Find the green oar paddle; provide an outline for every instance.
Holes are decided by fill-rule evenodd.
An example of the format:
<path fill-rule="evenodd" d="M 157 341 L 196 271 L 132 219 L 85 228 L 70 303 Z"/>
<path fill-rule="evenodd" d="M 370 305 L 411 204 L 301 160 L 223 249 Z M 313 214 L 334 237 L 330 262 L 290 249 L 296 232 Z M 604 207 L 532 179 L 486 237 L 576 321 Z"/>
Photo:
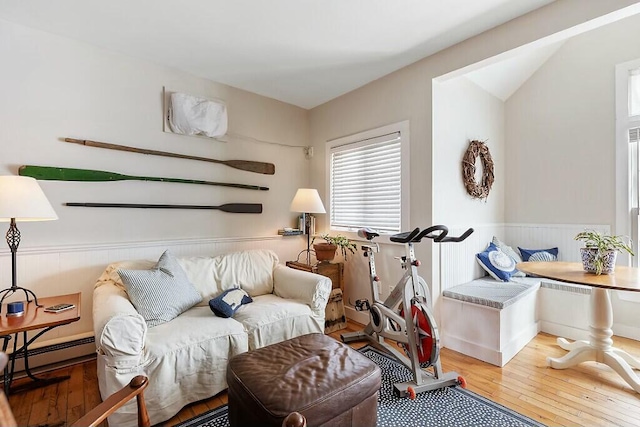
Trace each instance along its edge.
<path fill-rule="evenodd" d="M 66 168 L 26 165 L 19 167 L 19 175 L 32 177 L 41 180 L 75 181 L 92 182 L 120 181 L 127 180 L 152 181 L 220 186 L 263 191 L 269 190 L 269 188 L 261 186 L 218 182 L 172 178 L 138 176 L 126 175 L 112 172 L 82 169 Z"/>

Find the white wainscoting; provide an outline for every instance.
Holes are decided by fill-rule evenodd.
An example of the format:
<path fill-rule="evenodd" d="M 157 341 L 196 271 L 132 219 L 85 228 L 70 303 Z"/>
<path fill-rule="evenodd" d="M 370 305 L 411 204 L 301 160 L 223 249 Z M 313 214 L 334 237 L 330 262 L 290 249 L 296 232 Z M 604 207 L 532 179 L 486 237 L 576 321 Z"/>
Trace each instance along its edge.
<path fill-rule="evenodd" d="M 440 256 L 440 290 L 441 292 L 454 286 L 468 282 L 485 275 L 485 273 L 476 261 L 475 254 L 484 251 L 494 236 L 502 236 L 504 233 L 504 224 L 483 224 L 479 225 L 472 225 L 474 232 L 467 239 L 462 242 L 456 243 L 447 243 L 439 244 Z M 456 236 L 460 235 L 466 231 L 469 227 L 450 227 L 449 234 Z"/>
<path fill-rule="evenodd" d="M 80 321 L 51 330 L 34 343 L 35 348 L 86 337 L 93 336 L 92 313 L 92 296 L 94 284 L 107 265 L 113 262 L 125 260 L 144 259 L 157 260 L 164 251 L 170 249 L 177 257 L 192 256 L 215 256 L 226 253 L 251 249 L 269 249 L 275 251 L 283 265 L 286 260 L 295 260 L 299 252 L 307 246 L 304 236 L 268 236 L 264 237 L 218 238 L 141 242 L 31 248 L 19 248 L 17 258 L 17 277 L 18 285 L 34 291 L 38 297 L 43 297 L 71 293 L 82 292 Z M 4 289 L 11 286 L 11 256 L 8 249 L 0 252 L 0 279 Z M 11 297 L 9 301 L 24 299 L 24 293 L 18 293 L 16 297 Z"/>
<path fill-rule="evenodd" d="M 578 233 L 587 229 L 595 230 L 602 233 L 609 233 L 610 229 L 609 225 L 590 225 L 568 224 L 505 224 L 504 227 L 505 232 L 503 241 L 511 246 L 517 251 L 517 247 L 521 247 L 527 249 L 546 249 L 554 247 L 559 247 L 558 259 L 561 261 L 574 262 L 581 262 L 579 249 L 584 246 L 583 242 L 573 239 Z"/>

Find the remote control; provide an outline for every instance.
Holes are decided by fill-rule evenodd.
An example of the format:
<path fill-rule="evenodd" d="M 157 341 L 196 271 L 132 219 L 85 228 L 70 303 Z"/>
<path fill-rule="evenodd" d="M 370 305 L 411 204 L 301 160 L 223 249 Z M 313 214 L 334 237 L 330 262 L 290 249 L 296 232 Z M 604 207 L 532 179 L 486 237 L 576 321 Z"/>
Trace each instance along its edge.
<path fill-rule="evenodd" d="M 47 307 L 43 310 L 46 312 L 50 312 L 57 313 L 63 311 L 70 310 L 68 309 L 72 309 L 76 306 L 74 304 L 70 304 L 64 303 L 63 304 L 59 304 Z"/>

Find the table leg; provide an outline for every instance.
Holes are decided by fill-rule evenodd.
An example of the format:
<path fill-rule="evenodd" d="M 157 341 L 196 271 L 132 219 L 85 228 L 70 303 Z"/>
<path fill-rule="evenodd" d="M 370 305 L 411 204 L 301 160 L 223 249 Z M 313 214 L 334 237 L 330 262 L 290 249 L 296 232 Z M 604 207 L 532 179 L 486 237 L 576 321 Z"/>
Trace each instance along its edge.
<path fill-rule="evenodd" d="M 589 342 L 584 340 L 580 340 L 572 342 L 570 342 L 564 338 L 558 338 L 557 341 L 558 346 L 559 346 L 563 349 L 569 351 L 575 349 L 582 348 L 580 347 L 590 346 Z"/>
<path fill-rule="evenodd" d="M 613 318 L 610 298 L 608 290 L 601 288 L 593 288 L 591 295 L 591 321 L 589 342 L 583 341 L 570 342 L 563 338 L 558 338 L 558 346 L 570 352 L 560 358 L 547 358 L 548 365 L 555 369 L 564 369 L 586 361 L 594 361 L 605 364 L 610 367 L 620 375 L 635 391 L 640 393 L 640 379 L 632 368 L 640 369 L 640 361 L 621 349 L 613 348 L 612 331 Z"/>
<path fill-rule="evenodd" d="M 6 396 L 8 396 L 10 384 L 9 371 L 9 366 L 11 362 L 11 354 L 9 360 L 5 366 L 3 372 L 3 388 Z M 2 352 L 6 353 L 9 341 L 11 340 L 11 335 L 4 335 L 0 336 L 3 340 Z"/>
<path fill-rule="evenodd" d="M 621 357 L 613 351 L 609 351 L 604 354 L 604 363 L 616 371 L 636 392 L 640 393 L 640 380 L 635 372 L 634 372 L 632 367 Z"/>
<path fill-rule="evenodd" d="M 640 360 L 636 359 L 636 358 L 625 351 L 621 349 L 616 348 L 612 348 L 611 350 L 612 352 L 620 357 L 626 362 L 634 368 L 636 369 L 640 369 Z"/>
<path fill-rule="evenodd" d="M 28 346 L 30 345 L 43 334 L 60 325 L 57 325 L 46 328 L 38 333 L 28 341 L 27 331 L 23 331 L 23 343 L 21 348 L 17 350 L 18 332 L 14 337 L 14 350 L 10 357 L 11 363 L 11 368 L 7 365 L 5 369 L 4 386 L 7 397 L 10 393 L 17 393 L 35 388 L 41 387 L 69 379 L 69 375 L 50 378 L 40 378 L 35 376 L 32 372 L 29 365 L 29 357 Z M 24 367 L 26 375 L 33 381 L 29 383 L 23 384 L 15 387 L 11 387 L 13 380 L 15 369 L 15 359 L 19 353 L 24 353 Z M 8 341 L 5 337 L 5 342 L 3 346 L 5 352 Z"/>

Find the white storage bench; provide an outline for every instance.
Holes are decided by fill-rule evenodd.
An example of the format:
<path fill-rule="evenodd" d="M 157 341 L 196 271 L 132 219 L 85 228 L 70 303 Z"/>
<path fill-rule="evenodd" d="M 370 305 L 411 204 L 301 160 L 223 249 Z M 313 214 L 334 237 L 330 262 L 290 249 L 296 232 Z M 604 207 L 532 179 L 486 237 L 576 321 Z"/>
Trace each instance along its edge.
<path fill-rule="evenodd" d="M 537 294 L 540 287 L 540 278 L 517 278 L 515 282 L 500 282 L 488 278 L 475 280 L 443 291 L 441 311 L 443 346 L 498 366 L 502 367 L 538 333 Z"/>
<path fill-rule="evenodd" d="M 485 277 L 443 291 L 441 303 L 442 342 L 443 346 L 492 364 L 502 367 L 542 330 L 575 339 L 584 337 L 586 331 L 576 329 L 572 332 L 570 325 L 578 320 L 580 325 L 587 325 L 588 319 L 578 319 L 573 316 L 586 317 L 590 291 L 588 287 L 531 277 L 513 278 L 511 282 L 501 282 Z M 551 323 L 540 313 L 555 312 L 556 321 Z M 566 312 L 566 319 L 558 319 L 558 313 L 562 313 L 563 307 Z M 546 330 L 548 325 L 556 325 L 557 329 L 550 331 Z"/>

